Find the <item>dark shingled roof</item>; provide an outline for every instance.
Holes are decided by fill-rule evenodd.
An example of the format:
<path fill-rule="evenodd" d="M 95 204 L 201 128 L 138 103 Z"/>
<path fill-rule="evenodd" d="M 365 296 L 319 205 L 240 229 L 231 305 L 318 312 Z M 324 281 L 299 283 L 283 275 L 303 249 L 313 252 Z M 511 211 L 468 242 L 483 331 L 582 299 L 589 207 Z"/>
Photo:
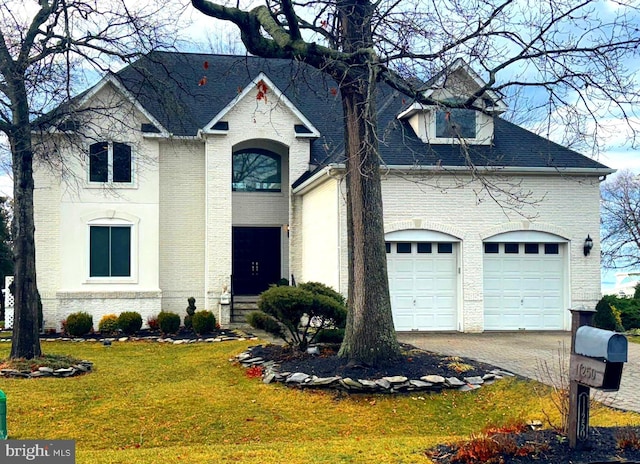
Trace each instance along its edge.
<path fill-rule="evenodd" d="M 330 77 L 305 64 L 288 60 L 264 59 L 255 57 L 165 52 L 153 52 L 120 71 L 117 76 L 125 87 L 164 128 L 175 136 L 195 136 L 262 71 L 295 106 L 320 132 L 321 136 L 313 141 L 310 165 L 317 166 L 343 162 L 343 122 L 341 101 L 335 90 L 338 86 Z M 494 143 L 490 145 L 470 145 L 468 154 L 475 166 L 535 168 L 608 169 L 604 165 L 497 117 L 495 121 Z M 397 120 L 397 115 L 412 101 L 407 97 L 381 83 L 378 87 L 377 104 L 381 155 L 386 165 L 462 167 L 467 165 L 459 144 L 429 145 L 418 139 L 407 121 Z M 297 133 L 304 133 L 304 128 L 298 128 Z"/>

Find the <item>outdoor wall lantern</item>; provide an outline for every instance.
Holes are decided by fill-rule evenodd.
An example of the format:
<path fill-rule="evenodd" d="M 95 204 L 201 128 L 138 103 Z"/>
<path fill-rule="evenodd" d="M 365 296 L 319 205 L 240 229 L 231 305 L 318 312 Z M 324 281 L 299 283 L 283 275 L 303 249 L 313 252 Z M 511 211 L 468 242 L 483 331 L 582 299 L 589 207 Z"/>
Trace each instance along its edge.
<path fill-rule="evenodd" d="M 591 250 L 593 247 L 593 241 L 590 236 L 589 233 L 586 239 L 585 238 L 584 247 L 584 256 L 588 256 L 589 255 Z"/>

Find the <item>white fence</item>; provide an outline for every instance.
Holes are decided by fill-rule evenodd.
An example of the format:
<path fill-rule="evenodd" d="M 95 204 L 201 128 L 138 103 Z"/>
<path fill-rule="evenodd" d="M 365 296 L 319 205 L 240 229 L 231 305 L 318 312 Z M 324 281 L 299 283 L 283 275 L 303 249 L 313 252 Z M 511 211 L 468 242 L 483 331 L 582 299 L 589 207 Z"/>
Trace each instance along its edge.
<path fill-rule="evenodd" d="M 2 291 L 5 304 L 5 329 L 9 329 L 13 327 L 14 311 L 14 298 L 9 289 L 10 284 L 13 282 L 14 278 L 13 276 L 5 276 L 5 286 Z"/>

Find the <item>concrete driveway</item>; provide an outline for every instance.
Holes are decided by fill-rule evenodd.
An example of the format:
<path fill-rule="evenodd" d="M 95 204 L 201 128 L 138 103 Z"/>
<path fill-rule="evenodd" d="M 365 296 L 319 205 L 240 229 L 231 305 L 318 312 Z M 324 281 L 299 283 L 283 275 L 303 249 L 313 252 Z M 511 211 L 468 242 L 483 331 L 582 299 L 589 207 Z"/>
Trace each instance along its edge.
<path fill-rule="evenodd" d="M 549 384 L 558 382 L 561 371 L 568 372 L 570 345 L 570 332 L 483 333 L 479 334 L 447 333 L 419 333 L 405 332 L 398 335 L 399 340 L 425 350 L 444 354 L 464 357 L 495 365 L 508 371 Z M 640 344 L 629 343 L 628 363 L 624 365 L 620 391 L 613 393 L 603 394 L 605 403 L 620 409 L 640 412 Z"/>

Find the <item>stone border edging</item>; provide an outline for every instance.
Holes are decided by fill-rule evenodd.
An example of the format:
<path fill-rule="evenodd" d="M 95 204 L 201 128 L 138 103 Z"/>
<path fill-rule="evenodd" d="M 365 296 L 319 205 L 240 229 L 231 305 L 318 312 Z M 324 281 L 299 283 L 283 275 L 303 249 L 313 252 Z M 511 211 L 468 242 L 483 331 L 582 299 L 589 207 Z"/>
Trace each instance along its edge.
<path fill-rule="evenodd" d="M 374 380 L 344 378 L 339 376 L 329 377 L 319 377 L 301 372 L 280 372 L 278 364 L 273 361 L 265 361 L 262 357 L 252 356 L 252 347 L 229 360 L 239 362 L 244 368 L 261 367 L 263 371 L 262 377 L 265 384 L 277 382 L 293 387 L 323 389 L 334 389 L 354 393 L 394 393 L 417 392 L 437 393 L 445 389 L 452 389 L 460 391 L 471 391 L 479 389 L 483 385 L 489 385 L 506 376 L 515 377 L 512 373 L 498 369 L 494 369 L 483 376 L 465 377 L 461 379 L 457 377 L 446 378 L 438 375 L 426 375 L 418 379 L 409 379 L 404 376 L 392 376 Z"/>
<path fill-rule="evenodd" d="M 101 343 L 108 347 L 114 342 L 141 341 L 155 341 L 159 343 L 166 343 L 175 345 L 199 343 L 208 343 L 230 341 L 235 341 L 258 340 L 258 337 L 250 336 L 225 336 L 227 335 L 205 338 L 173 340 L 171 337 L 164 338 L 160 336 L 134 337 L 112 337 L 100 339 L 94 338 L 71 337 L 51 338 L 41 338 L 40 342 L 53 342 L 57 341 L 79 343 Z M 36 378 L 51 377 L 66 378 L 93 372 L 93 362 L 87 360 L 83 360 L 66 368 L 55 369 L 48 367 L 40 367 L 35 371 L 22 371 L 14 369 L 0 369 L 0 378 L 23 378 L 27 379 Z M 0 343 L 11 342 L 11 338 L 2 338 Z"/>

